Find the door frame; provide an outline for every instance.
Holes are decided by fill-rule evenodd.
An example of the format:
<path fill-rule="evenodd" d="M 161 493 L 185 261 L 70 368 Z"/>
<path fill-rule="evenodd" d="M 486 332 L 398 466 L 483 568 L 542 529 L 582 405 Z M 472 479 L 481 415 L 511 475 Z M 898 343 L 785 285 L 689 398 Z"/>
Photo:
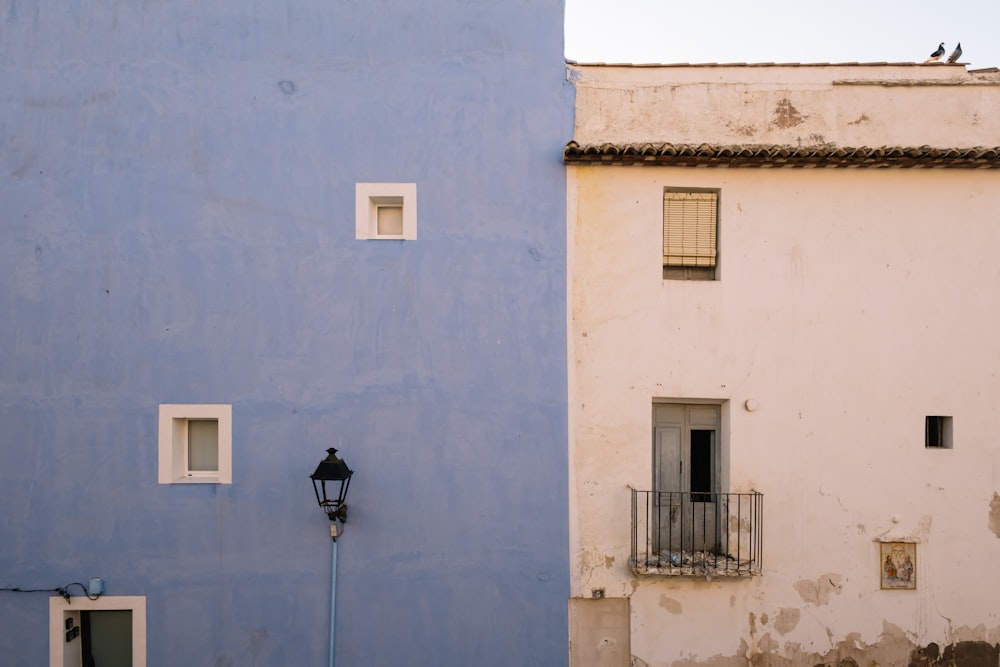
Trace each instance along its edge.
<path fill-rule="evenodd" d="M 147 640 L 146 631 L 146 596 L 101 596 L 94 601 L 85 596 L 73 597 L 71 603 L 60 596 L 49 597 L 49 667 L 66 667 L 65 662 L 67 656 L 66 627 L 65 622 L 67 618 L 79 619 L 79 611 L 132 611 L 132 667 L 146 667 Z M 72 641 L 81 641 L 79 637 Z"/>
<path fill-rule="evenodd" d="M 693 508 L 693 498 L 690 494 L 691 434 L 692 430 L 702 430 L 708 423 L 692 419 L 692 410 L 701 407 L 714 407 L 714 418 L 711 423 L 714 434 L 711 455 L 711 494 L 722 494 L 729 491 L 729 399 L 654 398 L 652 408 L 652 434 L 651 476 L 654 499 L 655 533 L 652 537 L 653 543 L 661 548 L 674 549 L 673 539 L 677 542 L 677 548 L 682 548 L 690 537 L 690 546 L 707 542 L 707 534 L 698 539 L 695 532 L 687 534 L 681 529 L 664 543 L 662 532 L 662 520 L 674 521 L 675 514 L 682 523 L 688 508 Z M 679 467 L 676 485 L 669 482 L 669 478 L 663 478 L 663 451 L 660 435 L 674 429 L 678 431 L 678 449 L 676 459 Z M 710 503 L 711 509 L 702 504 L 701 511 L 711 511 L 710 532 L 715 536 L 714 541 L 718 543 L 720 532 L 723 528 L 722 517 L 721 496 L 714 495 L 715 501 Z M 659 491 L 680 491 L 677 506 L 672 503 L 665 507 L 659 507 Z M 681 410 L 679 419 L 657 419 L 657 409 L 662 407 L 672 408 Z M 691 530 L 696 531 L 697 527 L 692 514 Z M 703 534 L 709 527 L 702 525 Z M 666 517 L 660 513 L 665 510 Z M 709 548 L 703 544 L 702 549 Z"/>

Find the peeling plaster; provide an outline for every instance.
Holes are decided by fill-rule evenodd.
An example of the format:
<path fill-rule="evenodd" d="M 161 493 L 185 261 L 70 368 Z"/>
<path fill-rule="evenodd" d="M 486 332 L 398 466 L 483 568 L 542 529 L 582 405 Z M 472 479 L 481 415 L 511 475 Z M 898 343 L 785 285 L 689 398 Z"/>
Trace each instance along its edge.
<path fill-rule="evenodd" d="M 910 663 L 910 667 L 950 667 L 955 664 L 964 667 L 992 667 L 1000 663 L 1000 645 L 992 645 L 986 642 L 974 641 L 968 641 L 947 645 L 942 652 L 937 644 L 932 643 L 925 647 L 914 651 Z"/>
<path fill-rule="evenodd" d="M 1000 539 L 1000 494 L 994 493 L 990 503 L 989 508 L 988 527 L 991 532 Z"/>
<path fill-rule="evenodd" d="M 808 118 L 802 115 L 792 104 L 789 99 L 783 98 L 777 104 L 773 113 L 774 117 L 772 125 L 777 128 L 786 129 L 802 124 Z"/>
<path fill-rule="evenodd" d="M 773 627 L 782 636 L 786 635 L 797 627 L 801 617 L 801 610 L 797 608 L 782 608 L 775 620 Z"/>
<path fill-rule="evenodd" d="M 771 637 L 770 633 L 765 633 L 757 643 L 757 652 L 765 654 L 772 654 L 780 649 L 780 644 Z"/>
<path fill-rule="evenodd" d="M 661 594 L 659 604 L 660 607 L 672 614 L 677 615 L 682 613 L 682 605 L 678 600 L 668 597 L 664 594 Z"/>
<path fill-rule="evenodd" d="M 979 626 L 974 631 L 979 638 L 954 642 L 942 647 L 933 642 L 919 647 L 903 629 L 883 620 L 883 631 L 873 643 L 865 643 L 856 632 L 850 633 L 839 642 L 832 642 L 832 647 L 824 652 L 809 651 L 797 642 L 778 642 L 768 633 L 759 638 L 742 639 L 734 655 L 718 654 L 702 660 L 690 657 L 670 663 L 671 667 L 793 667 L 804 666 L 827 667 L 884 667 L 895 666 L 920 667 L 996 667 L 1000 662 L 1000 642 L 986 641 L 982 637 L 1000 635 L 1000 628 L 989 632 Z M 633 657 L 633 667 L 646 667 L 646 663 Z"/>
<path fill-rule="evenodd" d="M 717 655 L 702 661 L 692 658 L 688 658 L 670 663 L 671 667 L 697 667 L 702 665 L 706 665 L 710 667 L 746 667 L 752 663 L 747 656 L 749 648 L 744 639 L 740 647 L 741 652 L 733 656 L 729 656 Z"/>
<path fill-rule="evenodd" d="M 793 586 L 805 602 L 821 606 L 825 605 L 829 602 L 830 594 L 832 591 L 839 595 L 842 591 L 841 582 L 842 578 L 840 574 L 832 573 L 828 573 L 822 575 L 815 580 L 798 580 Z"/>
<path fill-rule="evenodd" d="M 734 132 L 746 137 L 752 137 L 757 131 L 756 125 L 748 124 L 740 125 L 731 123 L 727 123 L 727 127 Z"/>
<path fill-rule="evenodd" d="M 987 629 L 985 625 L 981 624 L 973 628 L 966 626 L 961 626 L 957 628 L 950 628 L 948 634 L 948 641 L 952 644 L 958 643 L 984 640 L 992 644 L 1000 644 L 1000 627 L 995 627 L 991 629 Z"/>
<path fill-rule="evenodd" d="M 618 596 L 627 595 L 627 589 L 623 580 L 614 581 L 608 580 L 609 574 L 617 560 L 615 556 L 605 554 L 598 547 L 591 547 L 579 553 L 576 566 L 577 572 L 580 577 L 579 584 L 581 590 L 588 591 L 595 588 L 605 588 L 608 595 Z M 631 582 L 633 591 L 638 587 L 638 582 L 633 579 Z"/>
<path fill-rule="evenodd" d="M 920 543 L 926 541 L 930 531 L 932 520 L 931 515 L 924 515 L 918 522 L 915 528 L 908 530 L 902 526 L 902 519 L 898 516 L 891 517 L 892 526 L 881 533 L 872 540 L 875 542 L 903 542 Z"/>

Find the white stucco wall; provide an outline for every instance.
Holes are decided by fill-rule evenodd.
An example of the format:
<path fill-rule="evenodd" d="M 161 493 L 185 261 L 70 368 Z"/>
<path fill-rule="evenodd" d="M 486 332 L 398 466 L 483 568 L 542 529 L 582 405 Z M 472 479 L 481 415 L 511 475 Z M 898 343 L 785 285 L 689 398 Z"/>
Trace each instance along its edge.
<path fill-rule="evenodd" d="M 971 640 L 1000 642 L 996 575 L 987 565 L 1000 551 L 1000 511 L 992 500 L 1000 488 L 997 436 L 1000 419 L 1000 170 L 805 169 L 688 169 L 673 167 L 569 166 L 570 308 L 569 318 L 572 595 L 583 598 L 602 587 L 608 597 L 630 597 L 631 652 L 639 664 L 808 664 L 862 654 L 892 665 L 933 641 L 943 646 Z M 667 98 L 676 78 L 690 100 L 741 97 L 745 116 L 765 118 L 773 100 L 792 96 L 826 139 L 845 145 L 1000 145 L 996 117 L 976 125 L 917 121 L 897 92 L 943 106 L 957 92 L 966 103 L 950 117 L 969 118 L 989 106 L 1000 109 L 1000 88 L 993 86 L 945 87 L 831 86 L 827 80 L 872 76 L 914 77 L 911 67 L 887 73 L 875 68 L 671 68 L 580 68 L 576 141 L 729 142 L 726 101 L 702 118 L 662 101 L 637 103 L 629 92 L 654 79 Z M 662 398 L 723 400 L 723 438 L 729 442 L 729 491 L 758 490 L 764 494 L 764 576 L 725 583 L 635 576 L 629 569 L 629 488 L 650 489 L 652 480 L 651 403 Z M 720 263 L 717 281 L 665 281 L 661 275 L 662 195 L 664 186 L 720 188 Z M 917 538 L 917 591 L 880 591 L 878 537 L 890 530 Z M 953 416 L 954 450 L 924 449 L 924 417 Z M 839 120 L 862 115 L 892 131 L 850 133 Z M 754 137 L 755 143 L 789 141 L 777 128 Z M 921 78 L 956 74 L 952 67 L 918 68 Z M 794 75 L 791 91 L 773 82 Z M 752 413 L 743 406 L 749 398 L 760 406 Z"/>

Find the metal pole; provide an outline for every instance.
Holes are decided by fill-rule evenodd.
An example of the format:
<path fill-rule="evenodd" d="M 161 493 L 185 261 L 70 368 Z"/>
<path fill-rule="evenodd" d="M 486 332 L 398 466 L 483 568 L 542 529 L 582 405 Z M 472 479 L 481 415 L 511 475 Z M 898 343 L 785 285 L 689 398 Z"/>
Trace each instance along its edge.
<path fill-rule="evenodd" d="M 337 535 L 335 526 L 331 526 L 332 547 L 331 570 L 330 620 L 329 649 L 329 667 L 335 667 L 335 634 L 336 600 L 337 566 Z"/>

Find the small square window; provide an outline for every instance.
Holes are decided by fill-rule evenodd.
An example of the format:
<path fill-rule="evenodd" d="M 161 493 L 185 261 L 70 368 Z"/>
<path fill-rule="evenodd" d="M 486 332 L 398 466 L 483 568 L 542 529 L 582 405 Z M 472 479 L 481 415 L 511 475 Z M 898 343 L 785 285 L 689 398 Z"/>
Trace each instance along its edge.
<path fill-rule="evenodd" d="M 417 238 L 416 183 L 356 183 L 356 239 L 413 240 Z"/>
<path fill-rule="evenodd" d="M 232 434 L 231 405 L 196 404 L 192 405 L 159 405 L 159 467 L 158 480 L 160 484 L 183 483 L 205 483 L 230 484 L 232 480 L 231 452 Z"/>
<path fill-rule="evenodd" d="M 953 444 L 952 423 L 952 417 L 948 416 L 927 416 L 925 419 L 925 447 L 933 449 L 952 449 Z"/>
<path fill-rule="evenodd" d="M 718 254 L 718 214 L 719 190 L 681 189 L 668 187 L 664 189 L 663 210 L 663 279 L 715 280 Z"/>

